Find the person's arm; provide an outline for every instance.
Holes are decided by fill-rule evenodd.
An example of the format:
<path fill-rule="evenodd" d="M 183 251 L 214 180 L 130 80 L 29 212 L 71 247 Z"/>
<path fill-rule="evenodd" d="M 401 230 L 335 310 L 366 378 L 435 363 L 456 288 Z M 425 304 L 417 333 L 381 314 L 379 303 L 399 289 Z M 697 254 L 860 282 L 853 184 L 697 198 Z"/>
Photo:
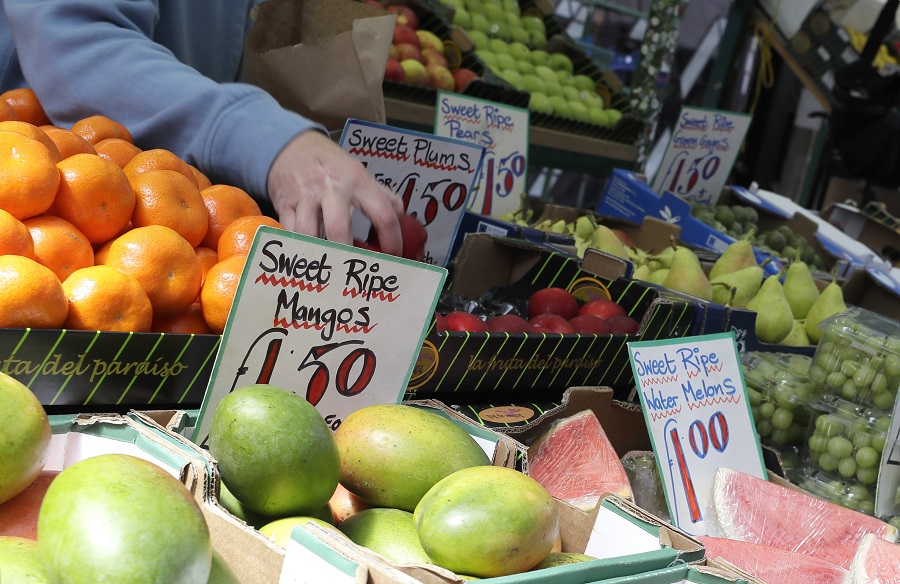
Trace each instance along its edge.
<path fill-rule="evenodd" d="M 325 235 L 334 240 L 350 243 L 339 217 L 348 216 L 352 205 L 375 214 L 372 222 L 386 232 L 385 252 L 400 252 L 400 235 L 396 218 L 384 218 L 384 208 L 394 208 L 395 202 L 374 182 L 363 181 L 357 193 L 346 192 L 355 182 L 338 182 L 332 195 L 315 191 L 316 185 L 297 181 L 315 170 L 301 168 L 313 162 L 300 145 L 321 143 L 321 128 L 296 113 L 285 110 L 264 90 L 242 83 L 216 83 L 178 60 L 169 50 L 152 40 L 158 16 L 157 2 L 144 0 L 3 0 L 3 6 L 14 38 L 23 74 L 54 123 L 66 127 L 89 115 L 102 114 L 125 125 L 141 148 L 155 147 L 169 149 L 219 181 L 238 186 L 257 196 L 268 196 L 270 186 L 276 191 L 271 200 L 277 211 L 315 213 L 316 220 L 304 215 L 302 224 L 290 217 L 282 222 L 287 228 L 318 236 L 320 231 L 309 226 L 324 219 Z M 353 176 L 358 163 L 338 150 L 321 149 L 327 155 L 329 173 L 340 177 Z M 315 212 L 309 201 L 317 199 L 324 201 Z M 202 34 L 203 23 L 198 23 L 196 34 Z M 277 169 L 293 169 L 289 174 Z"/>

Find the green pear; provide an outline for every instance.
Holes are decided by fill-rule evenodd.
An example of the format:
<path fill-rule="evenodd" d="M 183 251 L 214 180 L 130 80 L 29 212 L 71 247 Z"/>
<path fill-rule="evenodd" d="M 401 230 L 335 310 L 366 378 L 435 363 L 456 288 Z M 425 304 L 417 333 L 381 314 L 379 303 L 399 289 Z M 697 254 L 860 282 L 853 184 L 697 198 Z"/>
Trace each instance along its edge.
<path fill-rule="evenodd" d="M 834 279 L 825 288 L 809 309 L 806 319 L 805 329 L 811 343 L 817 345 L 821 337 L 822 331 L 818 325 L 824 320 L 847 309 L 843 297 L 842 289 Z"/>
<path fill-rule="evenodd" d="M 595 248 L 608 254 L 627 260 L 629 257 L 628 251 L 619 238 L 612 230 L 603 225 L 598 225 L 591 236 L 591 247 Z"/>
<path fill-rule="evenodd" d="M 786 272 L 783 285 L 785 295 L 790 305 L 795 319 L 806 319 L 810 309 L 820 295 L 818 288 L 807 264 L 801 261 L 795 261 L 789 265 Z"/>
<path fill-rule="evenodd" d="M 747 309 L 757 312 L 756 325 L 756 333 L 759 340 L 768 343 L 780 343 L 790 332 L 793 326 L 793 317 L 790 306 L 785 297 L 782 285 L 777 275 L 772 275 L 765 279 L 757 293 L 747 305 Z"/>
<path fill-rule="evenodd" d="M 574 232 L 575 237 L 581 239 L 589 239 L 596 228 L 596 223 L 591 215 L 582 215 L 575 221 Z"/>
<path fill-rule="evenodd" d="M 719 304 L 726 304 L 726 301 L 731 300 L 730 306 L 737 308 L 746 308 L 749 302 L 758 292 L 763 281 L 764 273 L 762 266 L 753 265 L 730 273 L 722 274 L 710 279 L 711 284 L 723 284 L 727 286 L 714 286 L 713 293 L 713 301 Z M 733 299 L 729 287 L 734 287 L 735 291 Z"/>
<path fill-rule="evenodd" d="M 697 257 L 692 250 L 685 248 L 679 248 L 674 252 L 670 270 L 662 284 L 664 287 L 697 297 L 703 300 L 712 301 L 713 293 L 712 287 Z"/>
<path fill-rule="evenodd" d="M 655 263 L 651 267 L 652 270 L 656 270 L 666 268 L 670 268 L 673 257 L 676 250 L 676 246 L 668 246 L 662 251 L 660 253 L 650 257 L 650 260 Z"/>
<path fill-rule="evenodd" d="M 635 280 L 647 281 L 651 273 L 648 265 L 644 264 L 637 267 L 633 272 L 632 279 Z"/>
<path fill-rule="evenodd" d="M 669 272 L 669 268 L 660 268 L 651 272 L 647 280 L 648 282 L 660 285 L 662 285 Z"/>
<path fill-rule="evenodd" d="M 737 271 L 747 267 L 757 266 L 757 263 L 750 240 L 745 238 L 736 241 L 729 245 L 722 254 L 716 261 L 709 272 L 709 278 L 712 280 L 719 276 Z"/>
<path fill-rule="evenodd" d="M 563 219 L 559 219 L 559 220 L 552 222 L 548 230 L 549 232 L 561 234 L 566 232 L 567 222 Z"/>
<path fill-rule="evenodd" d="M 795 346 L 808 346 L 811 344 L 805 329 L 805 320 L 794 319 L 790 333 L 780 342 L 784 345 Z"/>

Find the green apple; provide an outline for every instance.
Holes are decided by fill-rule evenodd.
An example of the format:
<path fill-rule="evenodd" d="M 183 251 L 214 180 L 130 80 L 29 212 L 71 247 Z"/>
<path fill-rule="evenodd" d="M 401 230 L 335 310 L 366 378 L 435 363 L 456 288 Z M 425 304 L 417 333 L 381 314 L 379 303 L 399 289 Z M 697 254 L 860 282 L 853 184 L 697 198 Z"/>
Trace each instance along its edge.
<path fill-rule="evenodd" d="M 465 9 L 466 6 L 464 0 L 442 0 L 443 5 L 452 7 L 456 9 Z"/>
<path fill-rule="evenodd" d="M 531 91 L 531 93 L 528 107 L 531 111 L 548 114 L 553 114 L 553 108 L 547 95 L 539 92 Z"/>
<path fill-rule="evenodd" d="M 572 76 L 572 84 L 576 87 L 584 91 L 596 91 L 596 85 L 594 81 L 590 76 L 582 74 Z"/>
<path fill-rule="evenodd" d="M 525 90 L 533 94 L 538 93 L 544 95 L 546 98 L 546 85 L 543 79 L 542 79 L 533 73 L 525 74 L 523 72 L 523 83 Z"/>
<path fill-rule="evenodd" d="M 518 89 L 524 89 L 523 78 L 521 74 L 515 69 L 504 69 L 498 75 L 514 87 Z"/>
<path fill-rule="evenodd" d="M 557 96 L 564 97 L 563 93 L 562 88 L 557 81 L 545 81 L 545 93 L 549 96 Z"/>
<path fill-rule="evenodd" d="M 599 109 L 604 109 L 604 105 L 602 97 L 596 93 L 588 91 L 584 91 L 582 94 L 582 99 L 589 107 Z"/>
<path fill-rule="evenodd" d="M 518 13 L 505 12 L 504 16 L 505 20 L 511 30 L 518 29 L 522 29 L 521 18 Z"/>
<path fill-rule="evenodd" d="M 518 0 L 502 0 L 503 9 L 508 13 L 519 15 L 521 14 L 521 9 L 519 5 Z"/>
<path fill-rule="evenodd" d="M 569 101 L 569 105 L 572 117 L 577 120 L 587 122 L 589 121 L 589 109 L 579 98 L 577 101 L 571 100 Z"/>
<path fill-rule="evenodd" d="M 503 20 L 505 21 L 505 13 L 503 9 L 502 5 L 494 4 L 487 4 L 482 6 L 482 12 L 489 20 L 493 22 L 497 22 Z"/>
<path fill-rule="evenodd" d="M 524 28 L 518 27 L 520 28 L 511 28 L 510 33 L 510 37 L 511 41 L 518 42 L 522 43 L 529 46 L 531 42 L 531 38 L 528 32 L 523 29 Z"/>
<path fill-rule="evenodd" d="M 522 27 L 529 32 L 538 32 L 545 35 L 545 24 L 542 18 L 531 15 L 526 15 L 521 18 Z"/>
<path fill-rule="evenodd" d="M 583 102 L 581 91 L 575 87 L 571 85 L 565 85 L 561 87 L 563 96 L 567 98 L 571 102 Z"/>
<path fill-rule="evenodd" d="M 498 67 L 498 56 L 489 49 L 477 49 L 475 52 L 476 56 L 480 58 L 485 65 L 493 69 Z"/>
<path fill-rule="evenodd" d="M 507 48 L 510 55 L 519 60 L 531 62 L 530 53 L 531 55 L 531 49 L 524 43 L 514 41 L 509 43 Z"/>
<path fill-rule="evenodd" d="M 483 49 L 490 49 L 490 40 L 486 33 L 482 31 L 478 30 L 468 30 L 467 34 L 469 38 L 472 42 L 476 49 L 480 50 Z"/>
<path fill-rule="evenodd" d="M 571 75 L 574 69 L 573 63 L 569 57 L 563 53 L 551 53 L 549 56 L 549 66 L 556 70 L 561 70 L 565 71 Z"/>
<path fill-rule="evenodd" d="M 613 108 L 609 108 L 605 110 L 610 120 L 610 125 L 612 126 L 616 125 L 621 118 L 623 114 L 618 110 Z"/>
<path fill-rule="evenodd" d="M 570 104 L 562 95 L 553 95 L 548 98 L 553 109 L 554 114 L 566 118 L 572 118 L 572 112 Z"/>
<path fill-rule="evenodd" d="M 496 55 L 497 65 L 500 70 L 518 70 L 518 64 L 516 58 L 512 55 L 508 53 L 498 53 Z"/>
<path fill-rule="evenodd" d="M 601 126 L 605 126 L 608 118 L 605 112 L 602 108 L 598 108 L 593 106 L 588 106 L 588 121 L 592 124 Z"/>
<path fill-rule="evenodd" d="M 558 81 L 561 86 L 571 85 L 572 74 L 567 71 L 560 69 L 556 69 L 555 73 Z M 553 67 L 553 64 L 548 66 Z"/>
<path fill-rule="evenodd" d="M 548 66 L 544 65 L 535 65 L 535 73 L 545 81 L 545 83 L 553 83 L 558 84 L 558 79 L 555 71 Z"/>
<path fill-rule="evenodd" d="M 489 35 L 494 38 L 501 39 L 505 41 L 511 40 L 510 29 L 505 21 L 494 21 L 491 25 Z"/>
<path fill-rule="evenodd" d="M 496 38 L 491 38 L 489 41 L 489 47 L 491 51 L 498 55 L 501 54 L 508 54 L 508 43 L 502 39 Z"/>
<path fill-rule="evenodd" d="M 542 65 L 546 66 L 549 61 L 549 53 L 543 50 L 539 49 L 537 50 L 532 50 L 530 54 L 531 59 L 532 63 L 536 66 Z"/>
<path fill-rule="evenodd" d="M 464 7 L 457 7 L 453 17 L 453 24 L 458 27 L 468 31 L 472 26 L 472 15 Z"/>
<path fill-rule="evenodd" d="M 533 64 L 527 60 L 520 60 L 516 62 L 516 67 L 519 72 L 523 75 L 534 75 L 535 68 Z"/>
<path fill-rule="evenodd" d="M 473 31 L 479 31 L 488 34 L 491 28 L 491 22 L 484 14 L 473 11 L 470 8 L 472 21 L 471 26 Z"/>
<path fill-rule="evenodd" d="M 543 49 L 547 44 L 547 39 L 545 34 L 537 31 L 529 31 L 529 45 L 537 49 Z"/>

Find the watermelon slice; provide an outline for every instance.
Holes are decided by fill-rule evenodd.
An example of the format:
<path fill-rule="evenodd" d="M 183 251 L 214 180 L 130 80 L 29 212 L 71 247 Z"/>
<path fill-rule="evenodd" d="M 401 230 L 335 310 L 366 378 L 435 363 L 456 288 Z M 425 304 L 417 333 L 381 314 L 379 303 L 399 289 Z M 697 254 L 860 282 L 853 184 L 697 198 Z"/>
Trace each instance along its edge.
<path fill-rule="evenodd" d="M 712 515 L 709 519 L 710 535 L 761 544 L 818 558 L 847 569 L 863 537 L 870 533 L 891 542 L 898 541 L 898 529 L 877 519 L 818 498 L 796 489 L 785 487 L 729 468 L 719 468 L 715 476 L 711 503 Z"/>
<path fill-rule="evenodd" d="M 629 499 L 632 492 L 624 467 L 594 413 L 590 410 L 585 410 L 572 416 L 555 421 L 529 448 L 527 470 L 529 474 L 555 497 L 588 512 L 596 507 L 603 493 L 613 493 Z"/>
<path fill-rule="evenodd" d="M 885 541 L 869 533 L 864 537 L 852 563 L 850 584 L 900 584 L 900 546 Z"/>
<path fill-rule="evenodd" d="M 706 549 L 706 557 L 714 559 L 720 558 L 725 560 L 744 571 L 768 583 L 789 584 L 846 584 L 849 573 L 846 569 L 817 558 L 793 552 L 758 544 L 723 538 L 699 536 Z"/>

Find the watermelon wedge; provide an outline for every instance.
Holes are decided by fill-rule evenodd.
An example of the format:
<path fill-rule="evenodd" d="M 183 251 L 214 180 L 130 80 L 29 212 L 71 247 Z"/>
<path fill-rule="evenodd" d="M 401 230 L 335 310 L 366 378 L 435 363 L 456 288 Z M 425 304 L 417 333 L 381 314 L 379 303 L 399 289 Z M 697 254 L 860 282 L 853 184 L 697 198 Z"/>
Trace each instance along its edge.
<path fill-rule="evenodd" d="M 595 415 L 591 410 L 585 410 L 572 416 L 555 421 L 536 441 L 529 446 L 527 473 L 555 497 L 585 511 L 589 511 L 596 507 L 603 493 L 612 493 L 630 499 L 632 491 L 623 465 Z"/>
<path fill-rule="evenodd" d="M 849 572 L 845 569 L 820 559 L 793 552 L 758 544 L 723 538 L 701 536 L 697 538 L 705 545 L 707 558 L 720 558 L 725 560 L 744 571 L 768 583 L 789 584 L 846 584 Z"/>
<path fill-rule="evenodd" d="M 818 558 L 839 566 L 848 569 L 859 545 L 865 535 L 870 533 L 891 542 L 898 541 L 898 529 L 877 519 L 815 497 L 797 489 L 786 487 L 727 468 L 719 468 L 715 476 L 711 501 L 712 515 L 709 519 L 710 535 L 761 544 Z"/>
<path fill-rule="evenodd" d="M 885 541 L 869 533 L 864 537 L 852 562 L 850 584 L 900 584 L 900 546 Z"/>

